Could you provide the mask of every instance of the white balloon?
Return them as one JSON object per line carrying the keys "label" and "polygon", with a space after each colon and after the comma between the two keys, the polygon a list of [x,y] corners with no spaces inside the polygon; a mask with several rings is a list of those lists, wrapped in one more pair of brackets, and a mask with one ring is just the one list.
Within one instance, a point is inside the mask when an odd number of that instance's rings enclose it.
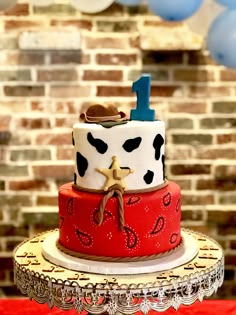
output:
{"label": "white balloon", "polygon": [[54,0],[30,0],[30,3],[35,6],[41,6],[39,7],[48,6],[54,3]]}
{"label": "white balloon", "polygon": [[74,7],[82,12],[91,14],[100,12],[108,8],[114,1],[115,0],[71,0],[71,3]]}
{"label": "white balloon", "polygon": [[10,8],[16,5],[17,1],[18,0],[1,0],[0,3],[0,10],[5,10]]}
{"label": "white balloon", "polygon": [[195,15],[190,18],[186,20],[187,25],[189,26],[191,30],[200,35],[204,37],[206,37],[208,32],[209,27],[214,19],[222,12],[225,8],[220,5],[215,1],[211,0],[204,0],[203,4],[199,10]]}

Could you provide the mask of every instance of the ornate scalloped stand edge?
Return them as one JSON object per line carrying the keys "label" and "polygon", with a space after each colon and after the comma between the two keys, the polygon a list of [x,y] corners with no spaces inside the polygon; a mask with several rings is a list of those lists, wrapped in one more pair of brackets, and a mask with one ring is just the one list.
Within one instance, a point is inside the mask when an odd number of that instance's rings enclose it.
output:
{"label": "ornate scalloped stand edge", "polygon": [[215,293],[222,284],[224,276],[224,261],[223,252],[220,246],[213,240],[199,233],[187,231],[190,234],[195,237],[199,245],[199,252],[197,256],[187,264],[168,271],[135,275],[131,277],[128,275],[118,275],[116,279],[113,275],[99,275],[88,273],[81,273],[54,265],[44,259],[41,253],[42,244],[48,232],[40,235],[20,245],[15,251],[14,264],[14,268],[15,282],[22,293],[42,304],[47,303],[50,308],[56,306],[63,310],[75,309],[80,313],[84,310],[92,314],[101,314],[106,312],[112,315],[117,313],[132,314],[141,310],[145,315],[151,310],[162,312],[172,307],[177,310],[180,305],[191,305],[197,300],[202,301],[204,297],[208,297]]}

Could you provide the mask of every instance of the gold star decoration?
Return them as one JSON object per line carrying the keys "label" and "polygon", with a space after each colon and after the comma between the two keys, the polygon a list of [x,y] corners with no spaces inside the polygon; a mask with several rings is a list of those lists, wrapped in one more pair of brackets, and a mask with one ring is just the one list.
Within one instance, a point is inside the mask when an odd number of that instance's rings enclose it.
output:
{"label": "gold star decoration", "polygon": [[106,191],[112,186],[117,185],[121,187],[125,190],[127,189],[127,187],[124,178],[129,175],[129,174],[134,172],[132,169],[128,168],[120,168],[118,160],[119,159],[115,156],[113,156],[112,159],[112,163],[111,168],[107,169],[99,168],[97,168],[97,171],[104,175],[106,177],[106,181],[104,187],[104,191]]}

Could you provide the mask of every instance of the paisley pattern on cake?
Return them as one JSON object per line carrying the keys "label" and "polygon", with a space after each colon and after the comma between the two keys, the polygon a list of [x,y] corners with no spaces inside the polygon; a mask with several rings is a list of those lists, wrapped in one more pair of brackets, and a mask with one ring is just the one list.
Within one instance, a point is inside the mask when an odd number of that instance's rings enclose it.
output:
{"label": "paisley pattern on cake", "polygon": [[87,139],[90,144],[96,149],[98,153],[102,154],[106,153],[106,152],[108,148],[108,146],[103,140],[96,138],[95,139],[90,131],[87,135]]}
{"label": "paisley pattern on cake", "polygon": [[176,212],[179,212],[181,208],[181,203],[179,198],[176,205]]}
{"label": "paisley pattern on cake", "polygon": [[133,195],[135,196],[131,196],[128,200],[126,204],[128,205],[132,205],[138,203],[140,201],[141,197],[137,195]]}
{"label": "paisley pattern on cake", "polygon": [[176,242],[178,239],[178,233],[173,233],[170,238],[170,243],[172,244],[176,243]]}
{"label": "paisley pattern on cake", "polygon": [[70,198],[67,203],[66,208],[66,212],[67,210],[68,215],[73,215],[74,213],[74,199],[72,198]]}
{"label": "paisley pattern on cake", "polygon": [[156,222],[154,228],[150,234],[157,234],[162,231],[165,225],[165,222],[164,217],[159,217]]}
{"label": "paisley pattern on cake", "polygon": [[[109,211],[105,210],[104,211],[103,215],[103,219],[102,223],[106,222],[106,220],[109,220],[107,219],[112,218],[112,214]],[[99,216],[98,218],[99,211],[100,210],[96,209],[93,214],[93,220],[98,226],[99,222]]]}
{"label": "paisley pattern on cake", "polygon": [[78,229],[75,230],[77,236],[79,240],[84,246],[88,247],[92,245],[92,237],[88,234],[83,232]]}
{"label": "paisley pattern on cake", "polygon": [[61,216],[60,215],[59,222],[59,229],[61,229],[63,227],[65,218]]}
{"label": "paisley pattern on cake", "polygon": [[139,148],[139,147],[141,143],[142,139],[141,137],[137,137],[135,138],[126,140],[122,147],[123,147],[125,151],[129,153]]}
{"label": "paisley pattern on cake", "polygon": [[169,191],[163,198],[163,203],[165,206],[169,206],[171,202],[171,195]]}
{"label": "paisley pattern on cake", "polygon": [[154,172],[153,172],[150,170],[148,170],[146,174],[145,174],[143,178],[146,184],[151,184],[153,181],[154,176]]}
{"label": "paisley pattern on cake", "polygon": [[126,234],[127,239],[126,244],[129,249],[133,249],[137,244],[137,236],[133,230],[128,227],[127,228],[125,225],[124,230]]}
{"label": "paisley pattern on cake", "polygon": [[80,176],[83,177],[85,174],[88,167],[88,162],[87,160],[81,153],[77,152],[76,155],[77,169]]}
{"label": "paisley pattern on cake", "polygon": [[153,142],[153,146],[155,150],[155,159],[158,160],[160,159],[161,149],[162,145],[164,144],[164,140],[161,134],[160,134],[156,135],[156,136]]}

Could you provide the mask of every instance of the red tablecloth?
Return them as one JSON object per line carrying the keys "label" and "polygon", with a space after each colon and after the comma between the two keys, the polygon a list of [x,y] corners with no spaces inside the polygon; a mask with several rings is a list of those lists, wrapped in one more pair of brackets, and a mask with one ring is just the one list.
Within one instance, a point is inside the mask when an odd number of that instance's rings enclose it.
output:
{"label": "red tablecloth", "polygon": [[[0,299],[0,315],[79,315],[75,310],[67,311],[63,311],[55,307],[51,311],[46,304],[41,305],[35,302],[28,299]],[[181,306],[177,311],[171,309],[163,313],[163,315],[212,315],[236,315],[236,300],[234,301],[226,300],[222,301],[216,300],[209,301],[197,302],[190,306]],[[148,315],[162,314],[151,311]],[[141,315],[141,312],[140,312],[135,315]],[[85,315],[85,312],[82,314]]]}

